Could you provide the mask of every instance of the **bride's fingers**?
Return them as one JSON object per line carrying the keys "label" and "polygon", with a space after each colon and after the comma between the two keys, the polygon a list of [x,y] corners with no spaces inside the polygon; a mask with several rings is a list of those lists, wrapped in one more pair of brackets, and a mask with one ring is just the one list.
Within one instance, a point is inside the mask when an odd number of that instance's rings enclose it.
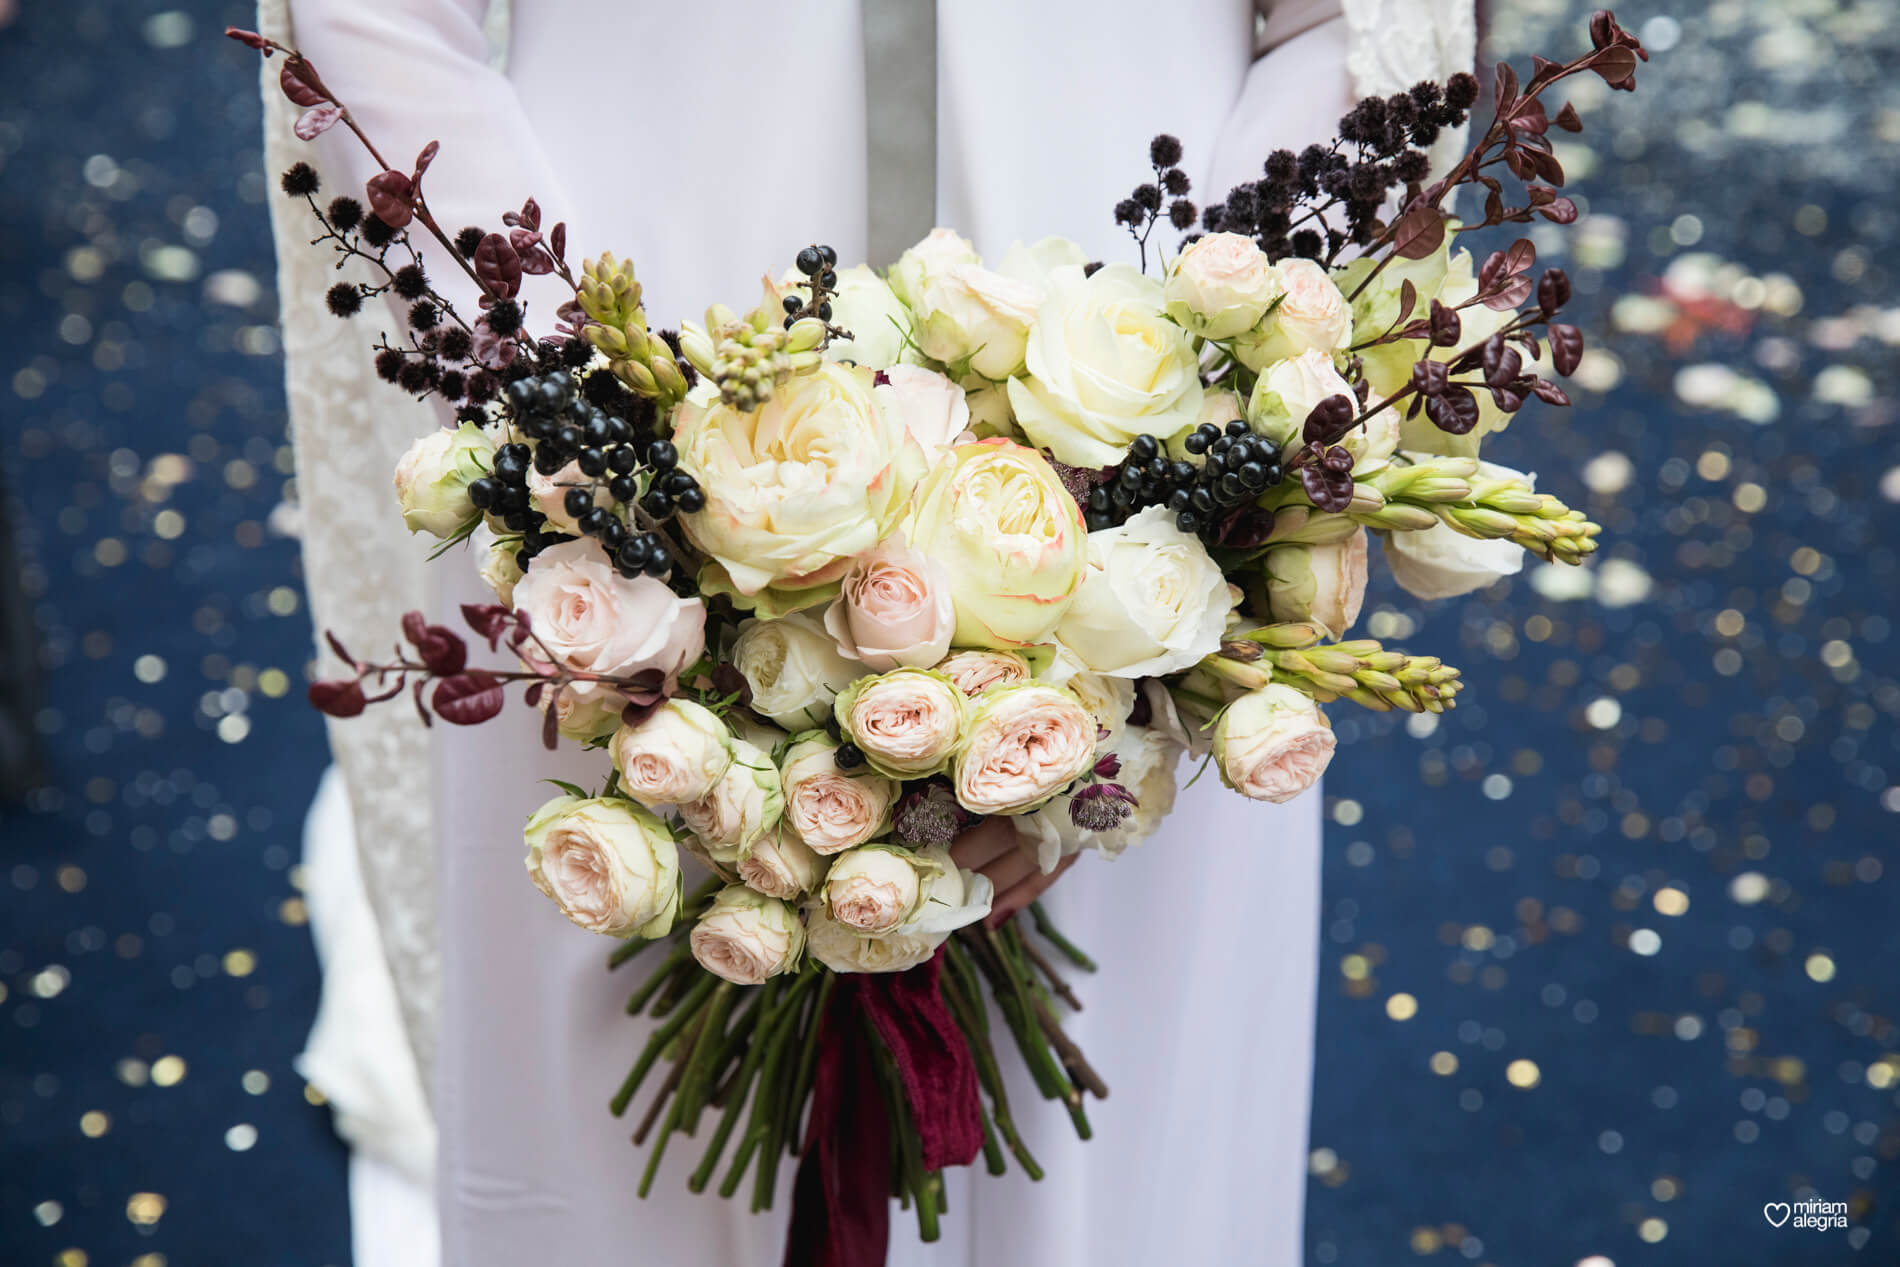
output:
{"label": "bride's fingers", "polygon": [[993,928],[1038,899],[1056,880],[1078,861],[1081,855],[1077,853],[1062,859],[1051,873],[1043,874],[1031,865],[1030,874],[1014,883],[994,901],[991,914],[986,921],[986,926]]}
{"label": "bride's fingers", "polygon": [[991,816],[961,835],[952,843],[951,856],[958,866],[967,870],[982,871],[999,858],[1015,851],[1017,842],[1016,829],[1008,818]]}
{"label": "bride's fingers", "polygon": [[990,880],[998,897],[1017,885],[1039,871],[1035,858],[1021,849],[1013,849],[979,870]]}

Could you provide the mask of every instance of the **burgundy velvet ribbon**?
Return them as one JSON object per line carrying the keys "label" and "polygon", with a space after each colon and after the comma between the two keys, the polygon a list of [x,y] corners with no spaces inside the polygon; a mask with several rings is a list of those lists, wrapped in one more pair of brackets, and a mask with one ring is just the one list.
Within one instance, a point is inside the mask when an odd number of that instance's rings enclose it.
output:
{"label": "burgundy velvet ribbon", "polygon": [[939,992],[942,950],[927,963],[901,974],[843,974],[838,977],[820,1038],[804,1152],[796,1179],[784,1267],[880,1267],[887,1259],[892,1188],[890,1124],[874,1061],[878,1060],[862,1022],[867,1019],[896,1066],[919,1138],[925,1170],[972,1163],[982,1144],[975,1060]]}

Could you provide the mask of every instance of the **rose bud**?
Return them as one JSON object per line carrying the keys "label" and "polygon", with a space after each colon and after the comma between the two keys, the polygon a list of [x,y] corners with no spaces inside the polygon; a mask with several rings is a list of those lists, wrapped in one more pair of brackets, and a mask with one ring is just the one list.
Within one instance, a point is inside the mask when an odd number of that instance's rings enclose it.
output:
{"label": "rose bud", "polygon": [[710,793],[727,771],[733,757],[733,736],[723,720],[704,707],[682,697],[666,701],[635,726],[621,726],[608,746],[625,794],[649,807],[693,801]]}
{"label": "rose bud", "polygon": [[839,747],[821,732],[810,732],[796,739],[785,752],[781,766],[786,820],[802,842],[819,855],[831,855],[873,839],[886,828],[899,785],[865,765],[851,770],[839,769],[835,758]]}
{"label": "rose bud", "polygon": [[990,650],[966,650],[954,652],[935,666],[936,671],[946,676],[968,697],[972,698],[991,688],[1026,681],[1031,677],[1031,667],[1023,656],[1014,652]]}
{"label": "rose bud", "polygon": [[394,483],[404,522],[411,532],[425,532],[437,538],[451,538],[464,531],[479,513],[467,494],[468,484],[489,474],[497,444],[482,428],[466,422],[453,430],[437,429],[417,439],[398,462],[394,474]]}
{"label": "rose bud", "polygon": [[843,578],[841,592],[825,612],[824,624],[840,653],[880,672],[902,667],[929,668],[947,653],[956,622],[945,570],[940,563],[905,547],[901,537],[886,541],[855,560]]}
{"label": "rose bud", "polygon": [[837,700],[834,713],[843,732],[861,749],[872,767],[893,779],[925,778],[946,768],[957,746],[965,718],[966,700],[946,676],[931,670],[903,669],[858,679]]}
{"label": "rose bud", "polygon": [[1164,290],[1167,312],[1173,321],[1210,340],[1226,340],[1254,328],[1284,291],[1281,275],[1251,237],[1232,233],[1212,233],[1183,249],[1169,270]]}
{"label": "rose bud", "polygon": [[892,932],[912,917],[922,900],[927,882],[940,872],[941,866],[926,862],[911,851],[895,845],[870,845],[850,851],[833,861],[824,886],[824,907],[832,919],[862,934],[876,936]]}
{"label": "rose bud", "polygon": [[755,842],[750,854],[737,865],[737,872],[741,882],[760,893],[789,901],[795,900],[815,889],[824,877],[829,863],[798,836],[789,823],[782,818],[778,825]]}
{"label": "rose bud", "polygon": [[556,903],[569,920],[590,931],[621,937],[660,937],[670,930],[680,902],[680,877],[676,847],[664,823],[648,811],[627,800],[565,796],[549,801],[531,816],[524,831],[527,868],[536,887]]}
{"label": "rose bud", "polygon": [[807,937],[798,912],[785,902],[736,884],[721,890],[690,932],[688,940],[695,960],[709,972],[738,985],[757,985],[796,966]]}
{"label": "rose bud", "polygon": [[782,814],[783,802],[779,771],[766,751],[737,736],[731,740],[731,763],[705,796],[677,804],[682,819],[714,859],[731,863],[742,861],[765,834],[775,828]]}
{"label": "rose bud", "polygon": [[1271,683],[1239,697],[1222,712],[1214,730],[1213,752],[1223,783],[1252,799],[1284,804],[1317,783],[1332,757],[1336,743],[1330,724],[1313,700],[1292,687]]}

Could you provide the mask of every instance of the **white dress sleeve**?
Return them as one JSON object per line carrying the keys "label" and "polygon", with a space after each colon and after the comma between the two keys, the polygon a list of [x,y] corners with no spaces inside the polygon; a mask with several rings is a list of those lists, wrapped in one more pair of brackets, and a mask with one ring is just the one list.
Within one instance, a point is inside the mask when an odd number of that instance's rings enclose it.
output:
{"label": "white dress sleeve", "polygon": [[[403,328],[394,306],[341,322],[325,311],[320,295],[335,279],[327,250],[310,246],[311,220],[302,203],[274,195],[271,206],[278,258],[288,408],[296,457],[304,569],[314,623],[359,650],[384,646],[407,608],[424,606],[436,580],[425,567],[426,549],[403,528],[390,488],[391,470],[414,436],[441,422],[439,408],[414,402],[375,378],[368,349],[378,331]],[[447,234],[469,223],[497,229],[504,207],[493,198],[534,194],[554,218],[563,212],[562,191],[508,80],[491,63],[488,4],[477,0],[261,0],[259,28],[307,55],[391,165],[406,171],[427,141],[440,140],[443,150],[425,181],[431,208]],[[330,724],[331,749],[345,780],[363,879],[422,1086],[430,1087],[439,1014],[440,943],[430,738],[412,712],[392,707],[373,717]],[[299,142],[290,131],[297,112],[277,88],[280,58],[263,65],[267,158],[273,174],[300,160],[312,163],[322,176],[321,204],[342,193],[362,200],[364,183],[379,167],[353,135],[340,125],[314,143]],[[414,232],[435,285],[467,316],[475,315],[475,288],[418,225]],[[560,283],[530,278],[529,302],[550,309],[562,299]],[[337,997],[357,997],[348,981],[329,981]]]}

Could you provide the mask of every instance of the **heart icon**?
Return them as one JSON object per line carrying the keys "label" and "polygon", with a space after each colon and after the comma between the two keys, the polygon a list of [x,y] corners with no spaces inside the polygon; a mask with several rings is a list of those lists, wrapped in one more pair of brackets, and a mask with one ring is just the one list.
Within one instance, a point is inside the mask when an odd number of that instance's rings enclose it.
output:
{"label": "heart icon", "polygon": [[1764,1217],[1777,1228],[1785,1224],[1791,1215],[1791,1206],[1787,1203],[1768,1203],[1763,1208]]}

